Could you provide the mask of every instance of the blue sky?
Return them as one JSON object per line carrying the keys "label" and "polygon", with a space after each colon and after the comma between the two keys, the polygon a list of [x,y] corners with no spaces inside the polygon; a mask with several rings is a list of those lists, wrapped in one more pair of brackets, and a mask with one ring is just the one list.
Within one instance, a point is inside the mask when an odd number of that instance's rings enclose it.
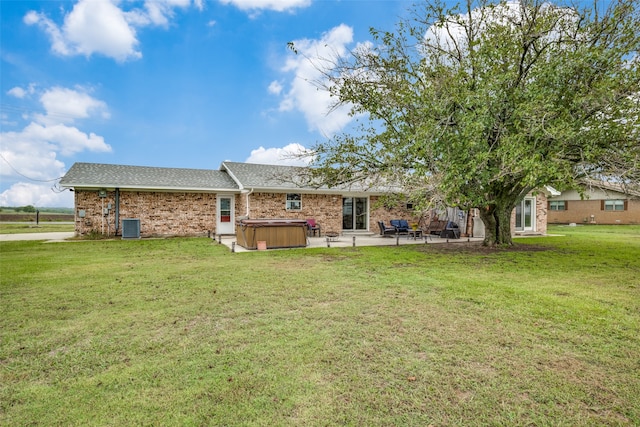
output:
{"label": "blue sky", "polygon": [[[73,206],[73,193],[52,191],[56,178],[62,177],[75,161],[148,166],[217,169],[223,160],[262,163],[287,163],[281,153],[304,149],[347,127],[351,119],[343,109],[327,114],[329,96],[308,82],[320,76],[305,57],[345,51],[370,40],[369,27],[391,30],[412,4],[407,1],[227,0],[182,0],[120,1],[116,0],[44,1],[0,0],[1,33],[0,206]],[[286,46],[289,41],[295,42],[300,54],[295,56]]]}

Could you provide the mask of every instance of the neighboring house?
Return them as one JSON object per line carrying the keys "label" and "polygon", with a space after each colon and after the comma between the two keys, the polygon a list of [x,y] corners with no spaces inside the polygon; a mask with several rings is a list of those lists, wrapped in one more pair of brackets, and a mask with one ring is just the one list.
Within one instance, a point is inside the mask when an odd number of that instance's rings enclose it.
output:
{"label": "neighboring house", "polygon": [[[139,233],[142,237],[175,235],[186,236],[235,234],[236,221],[244,218],[313,219],[321,226],[322,232],[363,232],[378,233],[378,220],[388,224],[391,219],[415,219],[409,206],[385,207],[380,202],[386,190],[358,186],[329,188],[325,186],[315,187],[304,184],[303,176],[307,168],[232,162],[223,162],[218,170],[205,170],[80,163],[74,164],[60,182],[60,186],[74,190],[75,206],[75,230],[78,235],[93,233],[112,235],[122,235],[123,220],[139,219]],[[517,232],[546,234],[546,195],[542,193],[524,199],[512,217],[512,229]]]}
{"label": "neighboring house", "polygon": [[561,195],[549,198],[548,205],[548,222],[566,224],[570,223],[601,224],[640,224],[640,192],[629,190],[625,192],[619,185],[603,182],[588,182],[583,184],[583,196],[576,190],[563,191]]}

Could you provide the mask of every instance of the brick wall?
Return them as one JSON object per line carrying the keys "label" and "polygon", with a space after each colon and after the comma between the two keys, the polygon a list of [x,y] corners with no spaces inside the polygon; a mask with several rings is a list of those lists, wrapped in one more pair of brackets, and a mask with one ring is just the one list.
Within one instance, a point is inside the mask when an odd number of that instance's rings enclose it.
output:
{"label": "brick wall", "polygon": [[[265,218],[304,219],[313,218],[321,227],[322,234],[328,231],[342,232],[342,204],[343,196],[339,194],[320,195],[316,194],[301,194],[301,203],[302,209],[298,211],[289,211],[285,210],[286,198],[286,193],[251,193],[250,198],[250,218],[255,219]],[[411,214],[405,207],[387,208],[378,204],[378,197],[372,195],[369,199],[369,231],[375,233],[380,232],[376,221],[383,221],[388,224],[390,219],[403,219],[412,220]],[[246,195],[241,195],[236,199],[241,199],[239,204],[244,216]]]}
{"label": "brick wall", "polygon": [[[207,235],[211,231],[215,232],[216,222],[216,195],[211,193],[159,192],[140,192],[120,191],[120,203],[119,214],[120,222],[124,218],[140,218],[140,232],[142,237],[147,237],[159,235],[169,236],[173,235],[190,236]],[[109,191],[106,198],[100,198],[97,191],[75,190],[75,205],[76,209],[75,224],[75,230],[78,235],[84,235],[92,232],[107,235],[115,235],[115,191]],[[102,209],[107,207],[110,202],[112,207],[108,215],[104,217]],[[85,213],[85,218],[80,218],[79,213],[82,209]],[[119,223],[119,236],[123,226]]]}
{"label": "brick wall", "polygon": [[[370,199],[370,232],[379,233],[380,229],[378,225],[378,221],[382,221],[386,225],[390,225],[390,220],[401,219],[406,219],[409,223],[418,222],[419,218],[411,211],[407,209],[405,205],[401,205],[390,207],[383,206],[380,202],[380,198],[376,196],[372,196]],[[425,224],[429,224],[427,220]]]}
{"label": "brick wall", "polygon": [[[216,235],[216,194],[207,193],[120,191],[120,202],[118,236],[122,231],[122,218],[140,218],[140,232],[142,237],[161,236],[185,236]],[[249,217],[253,219],[266,218],[303,219],[314,218],[321,227],[322,233],[329,231],[342,232],[342,194],[302,194],[302,209],[298,211],[286,211],[286,193],[252,193],[235,195],[234,213],[237,219],[247,215],[247,196],[249,200]],[[75,228],[78,235],[93,233],[108,235],[115,235],[115,191],[109,191],[106,198],[100,198],[97,191],[75,189]],[[372,196],[369,200],[369,231],[379,233],[377,221],[383,221],[388,224],[391,219],[406,219],[411,222],[417,220],[404,206],[392,208],[377,205],[378,197]],[[102,211],[110,202],[112,207],[108,215],[103,216]],[[81,210],[85,212],[84,218],[78,217]]]}
{"label": "brick wall", "polygon": [[[562,224],[575,223],[579,224],[584,223],[609,224],[640,224],[640,200],[631,199],[627,201],[627,209],[624,211],[606,211],[602,209],[602,200],[566,200],[566,210],[562,211],[548,210],[548,222]],[[562,200],[561,195],[554,200]]]}
{"label": "brick wall", "polygon": [[[535,204],[535,227],[534,232],[537,234],[547,234],[547,215],[548,217],[547,208],[547,196],[543,193],[536,193],[535,196],[536,201]],[[512,235],[516,233],[516,212],[514,208],[511,217],[511,231]],[[531,194],[526,197],[533,197]]]}
{"label": "brick wall", "polygon": [[[296,211],[290,210],[286,211],[286,193],[253,193],[249,196],[250,214],[250,218],[255,219],[308,219],[313,218],[321,227],[322,233],[329,231],[341,232],[342,228],[342,196],[338,194],[321,195],[317,194],[301,194],[301,210]],[[242,195],[236,198],[241,200],[243,216],[245,211],[245,195]]]}

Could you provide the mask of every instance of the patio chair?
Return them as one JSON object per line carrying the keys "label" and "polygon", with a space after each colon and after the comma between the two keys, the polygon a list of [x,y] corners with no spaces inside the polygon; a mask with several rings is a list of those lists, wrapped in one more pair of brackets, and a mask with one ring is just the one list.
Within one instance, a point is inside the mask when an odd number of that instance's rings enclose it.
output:
{"label": "patio chair", "polygon": [[442,238],[455,239],[459,239],[460,237],[460,230],[458,224],[455,223],[449,220],[446,224],[445,230],[441,231],[440,237]]}
{"label": "patio chair", "polygon": [[392,226],[396,229],[398,234],[408,234],[409,229],[409,225],[407,220],[391,220],[390,222]]}
{"label": "patio chair", "polygon": [[318,233],[319,238],[321,235],[321,228],[319,224],[318,225],[315,219],[307,219],[307,221],[308,235],[316,237],[315,236],[316,230]]}
{"label": "patio chair", "polygon": [[428,229],[428,234],[435,235],[439,235],[446,229],[447,221],[434,219],[430,223]]}
{"label": "patio chair", "polygon": [[383,221],[378,221],[378,223],[380,230],[380,234],[381,236],[385,236],[396,235],[397,233],[395,227],[385,225]]}

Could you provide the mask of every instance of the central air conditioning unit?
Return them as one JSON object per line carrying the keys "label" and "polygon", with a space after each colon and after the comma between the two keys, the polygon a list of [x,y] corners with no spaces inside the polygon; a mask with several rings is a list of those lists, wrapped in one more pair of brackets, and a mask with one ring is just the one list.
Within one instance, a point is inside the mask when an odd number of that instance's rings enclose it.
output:
{"label": "central air conditioning unit", "polygon": [[129,218],[127,219],[122,219],[122,239],[140,239],[140,219],[133,219]]}

